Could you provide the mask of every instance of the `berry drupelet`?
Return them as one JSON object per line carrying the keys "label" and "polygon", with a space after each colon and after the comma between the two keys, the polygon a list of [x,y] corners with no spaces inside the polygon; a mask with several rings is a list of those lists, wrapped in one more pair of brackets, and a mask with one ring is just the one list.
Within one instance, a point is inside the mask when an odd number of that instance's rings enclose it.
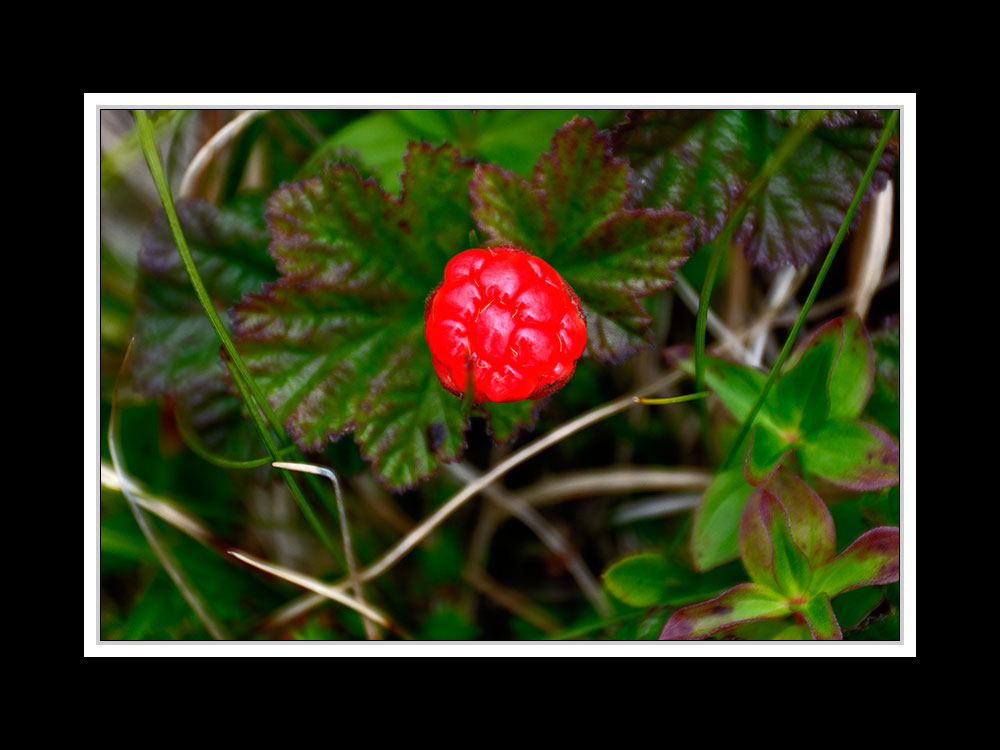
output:
{"label": "berry drupelet", "polygon": [[558,390],[569,380],[586,345],[586,326],[584,313],[576,294],[547,262],[520,249],[505,246],[488,249],[470,249],[456,255],[447,263],[443,282],[429,295],[425,310],[425,336],[436,372],[444,388],[462,397],[471,383],[473,402],[505,402],[540,398]]}

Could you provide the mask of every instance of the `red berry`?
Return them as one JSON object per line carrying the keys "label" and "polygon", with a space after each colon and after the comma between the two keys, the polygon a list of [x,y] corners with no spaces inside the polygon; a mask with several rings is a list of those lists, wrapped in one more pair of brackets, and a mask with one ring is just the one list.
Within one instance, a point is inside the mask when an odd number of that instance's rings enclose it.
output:
{"label": "red berry", "polygon": [[553,268],[543,260],[514,247],[497,247],[489,249],[470,249],[456,255],[446,265],[443,282],[429,295],[425,310],[425,336],[439,380],[447,390],[463,397],[471,379],[474,402],[505,402],[540,398],[556,391],[568,381],[587,343],[585,318],[578,297]]}

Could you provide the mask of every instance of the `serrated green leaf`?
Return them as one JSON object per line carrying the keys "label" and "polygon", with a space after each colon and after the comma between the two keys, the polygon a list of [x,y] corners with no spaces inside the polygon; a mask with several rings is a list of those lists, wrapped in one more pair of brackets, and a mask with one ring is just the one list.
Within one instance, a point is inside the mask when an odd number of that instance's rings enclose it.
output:
{"label": "serrated green leaf", "polygon": [[[849,126],[856,123],[861,118],[872,116],[872,111],[835,109],[826,111],[821,121],[824,126],[833,128]],[[778,124],[789,126],[794,126],[800,122],[804,113],[810,112],[810,110],[768,110],[768,115]]]}
{"label": "serrated green leaf", "polygon": [[536,423],[538,415],[545,403],[545,398],[537,401],[524,401],[500,403],[487,403],[480,405],[480,409],[488,416],[488,430],[495,443],[500,444],[505,443],[516,437],[521,430],[526,429],[530,430]]}
{"label": "serrated green leaf", "polygon": [[798,457],[805,470],[843,487],[856,490],[870,490],[888,487],[899,482],[899,446],[891,436],[874,426],[858,420],[848,419],[830,419],[817,430],[804,437],[799,446]]}
{"label": "serrated green leaf", "polygon": [[[424,140],[435,144],[446,142],[480,161],[495,163],[524,176],[529,174],[539,154],[547,148],[550,134],[574,116],[574,112],[561,110],[384,110],[370,113],[349,124],[331,136],[309,160],[308,174],[318,174],[328,155],[340,149],[357,153],[387,191],[395,192],[401,187],[400,174],[404,171],[403,156],[410,142]],[[577,113],[601,121],[611,121],[615,116],[614,112],[582,111]]]}
{"label": "serrated green leaf", "polygon": [[612,156],[608,139],[588,120],[576,118],[558,131],[552,139],[550,150],[539,159],[530,182],[494,165],[479,165],[471,189],[477,226],[493,245],[510,244],[549,260],[578,295],[588,319],[588,353],[605,361],[618,361],[648,344],[650,318],[637,299],[668,288],[673,282],[673,272],[687,257],[690,251],[688,216],[668,210],[634,210],[628,208],[628,163]]}
{"label": "serrated green leaf", "polygon": [[660,640],[691,640],[704,638],[722,630],[750,621],[781,618],[791,612],[786,599],[766,587],[753,582],[739,585],[708,601],[677,610],[668,621],[660,636]]}
{"label": "serrated green leaf", "polygon": [[747,500],[755,487],[745,480],[742,466],[717,474],[701,499],[695,513],[690,546],[692,559],[697,570],[705,571],[739,556],[738,536],[740,520]]}
{"label": "serrated green leaf", "polygon": [[[269,248],[283,276],[258,294],[247,296],[233,313],[235,339],[248,368],[299,448],[314,452],[348,432],[352,433],[379,477],[392,489],[411,487],[435,471],[440,462],[454,459],[461,453],[469,415],[460,400],[445,391],[436,377],[423,335],[425,298],[441,280],[447,260],[466,247],[472,225],[468,184],[474,167],[448,147],[433,148],[425,143],[413,145],[407,155],[403,195],[396,200],[347,165],[328,165],[320,177],[283,185],[269,199],[267,216],[273,239]],[[506,410],[495,430],[505,437],[516,429],[518,417],[531,415],[530,406]]]}
{"label": "serrated green leaf", "polygon": [[[159,216],[144,236],[139,258],[140,280],[136,298],[131,365],[134,388],[150,397],[173,396],[204,442],[219,448],[221,440],[238,455],[250,444],[252,427],[233,431],[232,426],[240,424],[241,401],[230,393],[216,335],[196,297],[164,216]],[[244,294],[277,277],[267,251],[267,235],[262,221],[241,210],[220,210],[203,200],[181,201],[175,206],[196,266],[217,309],[221,311],[236,303]]]}
{"label": "serrated green leaf", "polygon": [[832,598],[845,591],[863,586],[887,584],[899,580],[899,529],[894,527],[880,527],[864,533],[834,559],[815,570],[810,587],[812,593],[824,593]]}
{"label": "serrated green leaf", "polygon": [[[705,245],[717,235],[728,217],[736,210],[748,186],[797,118],[789,114],[772,117],[762,110],[658,110],[629,113],[628,121],[615,132],[615,152],[629,156],[637,174],[638,198],[645,206],[668,206],[686,211],[693,215],[697,246]],[[734,239],[745,246],[746,256],[755,264],[770,267],[807,264],[834,239],[881,132],[881,116],[875,111],[859,111],[849,117],[842,113],[828,116],[824,125],[805,137],[801,145],[752,201]],[[885,151],[865,198],[881,189],[889,177],[897,148],[892,144]]]}

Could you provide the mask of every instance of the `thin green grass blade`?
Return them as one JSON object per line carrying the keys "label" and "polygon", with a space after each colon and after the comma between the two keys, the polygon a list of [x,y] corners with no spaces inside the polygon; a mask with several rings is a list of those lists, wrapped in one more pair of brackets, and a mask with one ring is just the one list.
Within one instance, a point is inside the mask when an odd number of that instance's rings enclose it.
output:
{"label": "thin green grass blade", "polygon": [[899,110],[894,110],[890,115],[849,208],[806,300],[771,370],[763,388],[750,412],[743,423],[741,429],[721,468],[729,467],[739,453],[741,446],[749,433],[755,418],[775,382],[795,342],[799,332],[826,276],[856,212],[899,118]]}
{"label": "thin green grass blade", "polygon": [[[236,381],[252,418],[270,454],[272,461],[280,460],[280,449],[270,430],[284,438],[283,428],[260,389],[253,380],[212,302],[195,264],[184,236],[156,145],[149,117],[144,110],[133,110],[141,147],[166,215],[172,234],[197,297],[226,353]],[[342,559],[330,537],[312,510],[290,472],[282,469],[281,474],[294,498],[314,530],[335,559]],[[261,416],[262,410],[267,424]]]}
{"label": "thin green grass blade", "polygon": [[[695,391],[704,390],[705,368],[705,344],[708,312],[713,287],[724,254],[730,247],[733,235],[742,222],[753,200],[798,148],[806,136],[820,124],[827,110],[810,110],[770,155],[731,214],[719,235],[715,238],[704,282],[700,294],[695,333]],[[703,403],[700,410],[704,435],[708,435],[707,406]]]}

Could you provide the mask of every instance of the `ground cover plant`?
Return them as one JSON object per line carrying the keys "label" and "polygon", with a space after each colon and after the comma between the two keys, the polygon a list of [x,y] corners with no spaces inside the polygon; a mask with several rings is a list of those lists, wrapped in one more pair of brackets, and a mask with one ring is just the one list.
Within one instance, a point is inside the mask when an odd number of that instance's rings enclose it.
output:
{"label": "ground cover plant", "polygon": [[895,110],[698,110],[439,110],[103,111],[101,117],[101,639],[123,640],[900,640],[900,515],[899,112]]}

